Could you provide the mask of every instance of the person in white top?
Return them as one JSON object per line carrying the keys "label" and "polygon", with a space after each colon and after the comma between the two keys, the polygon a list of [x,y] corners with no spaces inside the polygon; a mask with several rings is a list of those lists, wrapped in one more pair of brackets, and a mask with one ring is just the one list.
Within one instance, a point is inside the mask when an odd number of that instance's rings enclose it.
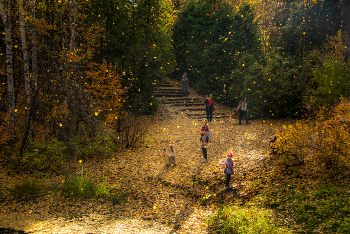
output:
{"label": "person in white top", "polygon": [[242,118],[246,120],[246,124],[250,124],[248,122],[248,117],[247,119],[248,113],[248,101],[246,96],[245,98],[241,100],[238,107],[237,106],[237,111],[238,109],[240,110],[239,123],[240,125],[241,123]]}

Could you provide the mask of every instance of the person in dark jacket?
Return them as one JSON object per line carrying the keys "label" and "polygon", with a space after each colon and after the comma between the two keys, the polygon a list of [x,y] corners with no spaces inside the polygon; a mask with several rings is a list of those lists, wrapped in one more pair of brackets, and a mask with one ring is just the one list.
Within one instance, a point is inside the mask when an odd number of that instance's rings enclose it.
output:
{"label": "person in dark jacket", "polygon": [[209,118],[209,95],[206,95],[206,98],[204,102],[205,106],[206,114],[208,120]]}
{"label": "person in dark jacket", "polygon": [[209,115],[208,122],[211,123],[213,113],[214,109],[214,104],[212,94],[209,94]]}

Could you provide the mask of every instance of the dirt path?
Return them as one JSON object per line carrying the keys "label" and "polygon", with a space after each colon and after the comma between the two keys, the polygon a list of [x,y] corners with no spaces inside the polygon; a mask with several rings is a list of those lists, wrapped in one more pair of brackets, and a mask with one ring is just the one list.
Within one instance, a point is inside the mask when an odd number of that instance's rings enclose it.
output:
{"label": "dirt path", "polygon": [[[225,118],[214,120],[210,127],[213,134],[213,139],[208,148],[208,163],[201,164],[202,153],[199,142],[199,135],[197,131],[200,127],[200,120],[190,118],[184,113],[166,105],[161,105],[155,116],[143,118],[143,124],[146,128],[143,133],[143,142],[138,148],[117,152],[113,158],[97,161],[93,160],[81,163],[75,162],[69,166],[79,171],[84,165],[84,170],[89,171],[97,181],[101,178],[105,178],[106,183],[120,187],[129,192],[127,202],[119,205],[114,205],[106,201],[85,200],[81,201],[68,201],[59,196],[48,195],[29,202],[8,201],[0,205],[0,227],[9,228],[35,233],[207,233],[205,220],[219,204],[227,204],[245,200],[258,189],[260,184],[264,183],[264,173],[270,173],[261,169],[268,152],[268,142],[274,133],[289,123],[289,121],[263,120],[253,120],[250,125],[238,125],[238,121]],[[235,163],[238,167],[231,183],[236,189],[227,192],[223,190],[224,182],[223,170],[217,163],[224,161],[226,153],[233,151]],[[158,153],[160,149],[164,148],[169,144],[173,144],[176,153],[177,167],[167,169]],[[217,104],[217,111],[229,114],[231,110]],[[191,90],[191,97],[205,98]],[[10,178],[3,174],[0,178],[14,181],[19,178]],[[58,176],[51,180],[60,182],[65,176]]]}

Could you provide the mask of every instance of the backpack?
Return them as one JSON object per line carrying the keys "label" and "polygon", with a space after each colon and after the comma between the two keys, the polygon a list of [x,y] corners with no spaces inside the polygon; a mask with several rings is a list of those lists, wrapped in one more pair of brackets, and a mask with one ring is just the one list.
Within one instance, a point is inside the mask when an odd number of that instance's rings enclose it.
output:
{"label": "backpack", "polygon": [[209,138],[209,142],[211,142],[213,136],[211,131],[209,128],[209,133],[208,131],[207,135]]}

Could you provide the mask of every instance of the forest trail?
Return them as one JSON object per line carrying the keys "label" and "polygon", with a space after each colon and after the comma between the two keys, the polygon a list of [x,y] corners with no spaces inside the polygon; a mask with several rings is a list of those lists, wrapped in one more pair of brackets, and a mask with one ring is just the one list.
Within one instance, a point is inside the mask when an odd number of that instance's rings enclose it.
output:
{"label": "forest trail", "polygon": [[[223,117],[214,119],[210,127],[214,137],[208,148],[208,163],[201,163],[202,155],[200,147],[198,130],[201,125],[201,112],[184,110],[183,106],[168,105],[166,98],[159,98],[161,103],[159,109],[154,116],[143,117],[142,124],[144,130],[142,134],[142,144],[135,148],[115,153],[114,158],[77,162],[67,165],[80,173],[82,165],[97,182],[103,178],[108,185],[115,185],[129,192],[126,203],[115,205],[108,201],[88,199],[75,201],[65,200],[59,196],[48,195],[29,202],[10,201],[1,205],[0,218],[0,227],[9,228],[35,233],[207,233],[206,226],[206,219],[218,205],[223,203],[230,204],[247,199],[259,189],[260,184],[264,183],[264,175],[268,173],[263,167],[268,151],[268,143],[274,134],[291,121],[285,120],[253,120],[250,125],[238,125],[238,121]],[[223,168],[217,164],[225,160],[227,152],[233,152],[236,168],[236,173],[231,180],[234,190],[224,191],[224,179]],[[166,168],[159,151],[173,143],[176,156],[177,166]],[[232,113],[232,109],[216,104],[215,109],[224,116]],[[204,96],[196,93],[190,88],[190,98],[204,103]],[[54,182],[60,183],[64,178],[64,174],[45,181],[48,185]],[[173,80],[168,81],[176,88],[179,84]],[[8,181],[14,181],[19,178],[11,177]]]}

